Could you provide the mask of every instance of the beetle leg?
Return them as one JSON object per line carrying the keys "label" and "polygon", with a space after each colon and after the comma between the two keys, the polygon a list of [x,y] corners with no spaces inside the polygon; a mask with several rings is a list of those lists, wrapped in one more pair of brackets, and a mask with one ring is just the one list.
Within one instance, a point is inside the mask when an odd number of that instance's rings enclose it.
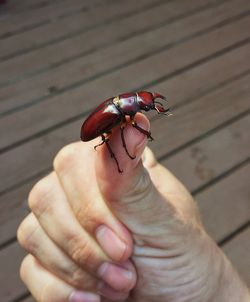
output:
{"label": "beetle leg", "polygon": [[119,163],[114,153],[111,148],[110,143],[109,145],[109,140],[108,138],[105,142],[109,151],[111,158],[113,158],[115,160],[118,170],[119,173],[123,173],[123,170],[120,169]]}
{"label": "beetle leg", "polygon": [[98,147],[104,144],[106,141],[107,140],[105,136],[103,135],[101,135],[102,139],[102,142],[94,146],[95,151],[97,148]]}
{"label": "beetle leg", "polygon": [[132,118],[131,116],[132,126],[142,133],[147,136],[147,138],[151,140],[151,141],[154,140],[152,136],[151,137],[151,132],[144,129],[139,126],[138,125],[135,120],[133,116]]}
{"label": "beetle leg", "polygon": [[126,126],[127,123],[125,122],[120,126],[121,132],[121,137],[123,146],[127,154],[132,160],[136,158],[136,156],[133,156],[129,154],[126,144],[124,136],[124,130]]}
{"label": "beetle leg", "polygon": [[106,144],[111,157],[112,158],[115,160],[118,170],[119,174],[120,173],[124,172],[120,169],[118,161],[114,153],[111,148],[111,147],[109,143],[111,132],[109,132],[108,134],[107,132],[107,137],[106,137],[103,135],[101,135],[102,139],[102,142],[95,146],[94,147],[95,151],[96,149],[96,148],[104,144],[105,142]]}

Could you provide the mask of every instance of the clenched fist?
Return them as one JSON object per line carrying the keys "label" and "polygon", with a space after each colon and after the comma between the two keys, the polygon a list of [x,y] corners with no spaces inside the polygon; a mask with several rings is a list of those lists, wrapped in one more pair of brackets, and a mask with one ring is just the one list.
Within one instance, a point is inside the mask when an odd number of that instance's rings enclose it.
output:
{"label": "clenched fist", "polygon": [[[35,185],[29,196],[30,213],[18,228],[18,240],[28,253],[21,266],[21,277],[37,301],[42,302],[103,302],[116,301],[139,302],[218,302],[237,302],[250,301],[248,290],[222,252],[204,230],[194,201],[182,184],[167,170],[156,161],[151,151],[146,146],[147,141],[144,135],[129,125],[124,131],[129,152],[136,155],[136,159],[132,160],[126,155],[120,140],[119,128],[112,135],[111,145],[124,172],[120,174],[105,145],[98,148],[96,153],[93,148],[99,141],[86,143],[78,142],[65,147],[59,152],[54,161],[54,171]],[[137,119],[138,124],[145,129],[149,129],[149,123],[145,116],[138,114]]]}

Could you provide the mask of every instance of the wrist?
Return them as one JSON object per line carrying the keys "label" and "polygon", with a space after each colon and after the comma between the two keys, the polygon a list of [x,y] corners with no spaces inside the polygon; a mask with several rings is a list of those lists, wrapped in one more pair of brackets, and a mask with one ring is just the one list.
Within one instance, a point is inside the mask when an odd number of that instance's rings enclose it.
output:
{"label": "wrist", "polygon": [[245,284],[241,279],[239,275],[230,262],[220,249],[222,265],[221,263],[221,269],[219,277],[217,290],[214,293],[211,302],[246,302],[250,302],[250,294],[249,290]]}
{"label": "wrist", "polygon": [[209,252],[210,256],[208,256],[208,265],[209,269],[207,271],[204,285],[208,291],[205,300],[204,297],[199,301],[214,302],[250,302],[250,293],[247,287],[241,279],[239,275],[223,252],[211,238],[207,234],[207,249]]}
{"label": "wrist", "polygon": [[198,253],[193,258],[195,262],[190,268],[195,274],[194,282],[191,283],[188,292],[187,290],[187,299],[184,301],[207,302],[250,302],[250,294],[249,290],[223,252],[211,238],[204,232],[200,239],[200,248],[198,248]]}

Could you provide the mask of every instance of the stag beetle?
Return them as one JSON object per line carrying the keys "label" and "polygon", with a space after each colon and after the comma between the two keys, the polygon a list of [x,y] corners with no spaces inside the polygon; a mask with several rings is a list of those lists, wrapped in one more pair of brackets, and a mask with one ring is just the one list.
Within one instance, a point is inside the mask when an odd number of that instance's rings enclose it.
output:
{"label": "stag beetle", "polygon": [[136,113],[142,111],[156,110],[160,114],[171,115],[169,108],[165,109],[162,103],[154,99],[158,98],[166,102],[166,98],[160,94],[143,91],[135,93],[125,93],[108,99],[100,104],[88,117],[84,122],[81,128],[81,141],[89,141],[99,136],[102,136],[102,142],[94,147],[95,149],[100,146],[106,143],[107,147],[112,158],[115,160],[119,173],[123,172],[115,155],[110,146],[109,142],[111,135],[112,129],[120,124],[122,144],[127,154],[132,160],[135,156],[130,155],[127,148],[124,136],[124,130],[127,124],[126,116],[129,116],[132,126],[145,135],[151,140],[153,139],[150,132],[138,126],[135,120]]}

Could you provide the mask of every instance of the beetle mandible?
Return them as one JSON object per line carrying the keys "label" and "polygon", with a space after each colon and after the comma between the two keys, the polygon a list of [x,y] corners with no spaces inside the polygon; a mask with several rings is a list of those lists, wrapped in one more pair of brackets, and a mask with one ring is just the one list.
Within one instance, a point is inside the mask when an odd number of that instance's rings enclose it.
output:
{"label": "beetle mandible", "polygon": [[139,127],[135,120],[136,113],[142,111],[156,110],[160,114],[171,115],[169,108],[165,109],[162,103],[154,99],[158,98],[166,102],[166,98],[160,94],[143,91],[135,93],[126,93],[110,98],[103,102],[90,114],[81,127],[81,141],[89,141],[99,136],[102,136],[102,142],[94,147],[95,149],[105,143],[112,158],[115,160],[119,173],[123,172],[115,155],[110,146],[109,142],[111,135],[112,129],[120,124],[122,144],[127,154],[132,160],[135,156],[130,155],[127,148],[124,136],[124,130],[127,124],[126,116],[129,116],[132,126],[152,140],[151,132]]}

